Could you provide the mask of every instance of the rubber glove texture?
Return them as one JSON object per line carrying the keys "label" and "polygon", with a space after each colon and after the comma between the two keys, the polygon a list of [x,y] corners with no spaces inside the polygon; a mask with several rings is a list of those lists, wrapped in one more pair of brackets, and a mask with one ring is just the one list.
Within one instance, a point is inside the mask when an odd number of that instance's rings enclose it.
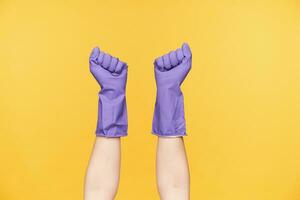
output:
{"label": "rubber glove texture", "polygon": [[100,85],[101,89],[99,93],[98,110],[98,116],[96,132],[96,136],[113,137],[117,137],[126,136],[128,128],[127,112],[126,99],[125,95],[127,78],[127,64],[109,54],[102,51],[97,47],[92,50],[89,60],[90,67],[90,71]]}
{"label": "rubber glove texture", "polygon": [[168,53],[154,60],[154,67],[157,90],[155,107],[153,120],[152,127],[152,133],[159,136],[186,136],[186,125],[184,113],[184,103],[183,94],[180,87],[182,83],[185,79],[191,68],[192,56],[190,48],[188,44],[184,43],[182,47]]}

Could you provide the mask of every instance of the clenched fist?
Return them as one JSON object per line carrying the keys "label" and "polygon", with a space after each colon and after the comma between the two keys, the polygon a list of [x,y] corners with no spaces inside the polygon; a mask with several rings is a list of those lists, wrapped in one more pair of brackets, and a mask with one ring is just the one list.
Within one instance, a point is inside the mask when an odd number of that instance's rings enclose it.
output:
{"label": "clenched fist", "polygon": [[155,58],[154,67],[157,90],[157,93],[152,128],[152,133],[161,136],[181,136],[186,135],[186,126],[184,114],[184,108],[183,95],[181,91],[180,87],[182,83],[191,69],[192,57],[191,51],[188,44],[184,43],[181,48],[177,49],[166,54],[156,59]]}
{"label": "clenched fist", "polygon": [[99,92],[98,119],[96,133],[97,136],[112,137],[118,137],[127,135],[128,124],[127,119],[127,113],[125,93],[126,88],[127,74],[127,64],[116,58],[102,51],[97,47],[93,49],[89,60],[90,66],[90,70],[92,74],[95,78],[101,87],[101,91]]}

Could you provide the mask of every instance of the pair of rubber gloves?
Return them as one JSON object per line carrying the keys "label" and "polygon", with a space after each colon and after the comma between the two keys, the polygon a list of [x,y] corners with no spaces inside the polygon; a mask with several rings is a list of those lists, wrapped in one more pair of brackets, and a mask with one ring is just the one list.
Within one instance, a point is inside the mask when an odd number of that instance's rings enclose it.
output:
{"label": "pair of rubber gloves", "polygon": [[[155,108],[152,127],[152,133],[161,136],[182,136],[186,135],[186,126],[184,114],[184,104],[183,95],[180,86],[191,69],[192,55],[188,44],[184,43],[182,47],[168,53],[156,59],[155,58],[154,67],[157,90]],[[92,50],[89,60],[91,72],[101,87],[101,91],[99,92],[98,119],[96,133],[97,136],[112,137],[117,137],[126,136],[128,127],[126,100],[125,94],[128,68],[126,63],[102,51],[97,47]]]}

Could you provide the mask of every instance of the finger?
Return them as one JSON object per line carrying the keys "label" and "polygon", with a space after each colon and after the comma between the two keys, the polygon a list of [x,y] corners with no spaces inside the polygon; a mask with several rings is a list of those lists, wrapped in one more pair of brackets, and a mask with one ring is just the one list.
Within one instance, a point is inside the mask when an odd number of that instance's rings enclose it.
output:
{"label": "finger", "polygon": [[103,61],[104,57],[104,54],[106,54],[102,51],[100,51],[100,52],[97,59],[98,64],[100,64],[101,65]]}
{"label": "finger", "polygon": [[164,68],[166,69],[170,69],[171,68],[171,64],[170,59],[168,54],[165,54],[163,57]]}
{"label": "finger", "polygon": [[171,51],[169,55],[170,57],[170,61],[172,66],[174,67],[175,66],[179,64],[177,63],[179,63],[176,55],[176,51]]}
{"label": "finger", "polygon": [[103,68],[108,69],[109,66],[111,61],[111,56],[108,54],[104,54],[104,56],[102,66]]}
{"label": "finger", "polygon": [[119,59],[115,68],[115,73],[120,74],[123,69],[124,66],[126,66],[126,63],[125,63],[120,60]]}
{"label": "finger", "polygon": [[90,60],[92,61],[96,61],[99,54],[100,53],[100,49],[97,47],[93,48],[93,49],[90,55]]}
{"label": "finger", "polygon": [[183,57],[183,53],[182,48],[180,48],[176,50],[176,55],[179,62],[181,62],[184,56]]}
{"label": "finger", "polygon": [[117,64],[118,63],[118,59],[114,57],[113,58],[112,56],[110,65],[108,69],[110,72],[114,72]]}
{"label": "finger", "polygon": [[182,45],[182,49],[184,57],[189,58],[190,58],[192,54],[189,46],[187,43],[185,43]]}
{"label": "finger", "polygon": [[163,60],[163,58],[161,57],[157,58],[155,61],[155,65],[161,70],[162,70],[164,65]]}

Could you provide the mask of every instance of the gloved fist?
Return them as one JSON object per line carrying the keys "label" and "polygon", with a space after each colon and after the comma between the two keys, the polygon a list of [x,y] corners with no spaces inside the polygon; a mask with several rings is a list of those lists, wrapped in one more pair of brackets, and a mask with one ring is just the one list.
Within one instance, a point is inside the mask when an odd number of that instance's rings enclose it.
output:
{"label": "gloved fist", "polygon": [[176,85],[180,86],[189,72],[191,68],[192,55],[191,52],[190,48],[188,44],[184,43],[181,48],[179,48],[175,50],[156,59],[155,60],[154,64],[155,68],[155,75],[157,86],[157,88],[165,87],[169,87],[175,84]]}
{"label": "gloved fist", "polygon": [[157,93],[152,128],[152,133],[161,136],[181,136],[186,135],[186,126],[184,114],[184,108],[183,95],[180,88],[181,85],[191,68],[192,56],[189,46],[185,42],[182,47],[176,50],[162,56],[156,59],[154,63],[155,76],[157,89]]}
{"label": "gloved fist", "polygon": [[97,47],[95,48],[94,48],[90,56],[90,70],[93,75],[101,87],[101,93],[108,92],[108,98],[114,98],[119,95],[123,93],[124,94],[125,93],[127,77],[127,64],[116,58],[102,51]]}
{"label": "gloved fist", "polygon": [[118,137],[127,135],[128,124],[127,119],[127,113],[125,93],[126,88],[127,74],[127,64],[112,56],[108,54],[103,52],[97,47],[93,49],[89,60],[90,66],[90,70],[92,74],[95,78],[101,87],[101,91],[99,92],[98,115],[98,119],[96,133],[97,136],[112,137]]}

